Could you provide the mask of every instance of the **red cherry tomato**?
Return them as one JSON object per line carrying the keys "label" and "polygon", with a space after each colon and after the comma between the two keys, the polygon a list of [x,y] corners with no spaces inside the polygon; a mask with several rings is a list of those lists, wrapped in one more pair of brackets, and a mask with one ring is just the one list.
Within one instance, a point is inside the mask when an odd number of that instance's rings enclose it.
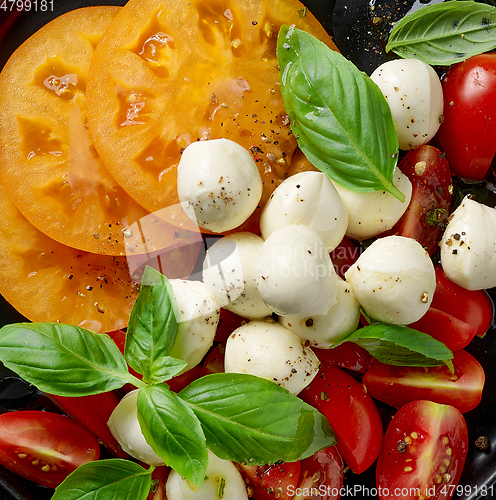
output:
{"label": "red cherry tomato", "polygon": [[340,277],[344,279],[345,272],[350,268],[359,257],[361,252],[360,247],[356,246],[351,240],[346,237],[344,237],[340,244],[330,253],[331,260],[334,266],[335,271]]}
{"label": "red cherry tomato", "polygon": [[114,456],[124,459],[129,458],[128,454],[124,452],[119,444],[112,434],[107,423],[112,413],[121,399],[114,391],[87,396],[77,397],[67,397],[52,395],[50,397],[61,409],[65,413],[75,418],[97,437]]}
{"label": "red cherry tomato", "polygon": [[344,463],[336,447],[328,447],[317,452],[312,456],[301,461],[301,470],[299,483],[293,500],[311,500],[318,498],[321,500],[336,500],[340,498],[344,475]]}
{"label": "red cherry tomato", "polygon": [[409,325],[410,327],[419,331],[430,335],[437,340],[444,343],[452,352],[461,349],[467,346],[477,333],[477,329],[473,326],[458,319],[446,312],[435,308],[431,306],[423,317],[415,323]]}
{"label": "red cherry tomato", "polygon": [[463,413],[475,408],[480,403],[485,380],[485,375],[481,366],[475,358],[463,349],[454,353],[453,363],[454,367],[453,376],[445,365],[437,367],[404,367],[387,365],[375,360],[370,365],[363,379],[369,394],[375,398],[392,406],[398,408],[410,401],[421,399],[430,400],[442,404],[448,404],[453,406]]}
{"label": "red cherry tomato", "polygon": [[225,369],[224,368],[225,344],[219,344],[213,349],[209,352],[204,361],[200,374],[200,377],[210,374],[215,373],[224,373]]}
{"label": "red cherry tomato", "polygon": [[[163,466],[155,467],[152,473],[152,485],[150,491],[148,495],[147,500],[167,500],[166,493],[166,484],[170,471],[169,467]],[[146,464],[142,464],[143,466],[148,467]]]}
{"label": "red cherry tomato", "polygon": [[312,347],[312,349],[320,360],[337,365],[345,369],[361,373],[365,372],[369,363],[373,358],[365,349],[353,342],[345,342],[331,349],[320,349]]}
{"label": "red cherry tomato", "polygon": [[376,475],[378,492],[380,500],[416,500],[420,498],[441,499],[450,499],[453,495],[460,478],[468,449],[468,435],[466,423],[461,413],[454,407],[427,401],[414,401],[402,407],[393,418],[389,425],[384,438],[383,449],[378,459]]}
{"label": "red cherry tomato", "polygon": [[195,380],[200,377],[202,367],[201,365],[197,365],[185,372],[166,381],[172,391],[179,392]]}
{"label": "red cherry tomato", "polygon": [[451,190],[452,182],[450,169],[440,150],[430,145],[424,145],[408,153],[400,163],[399,168],[410,180],[412,184],[412,197],[409,205],[405,213],[395,226],[386,234],[394,234],[412,238],[418,241],[431,255],[436,251],[451,209]]}
{"label": "red cherry tomato", "polygon": [[292,498],[297,486],[300,475],[300,462],[287,462],[282,464],[276,465],[256,466],[238,465],[247,485],[251,497],[257,500],[289,500]]}
{"label": "red cherry tomato", "polygon": [[57,414],[41,411],[32,410],[0,414],[0,464],[18,475],[42,485],[54,488],[63,481],[65,477],[79,466],[99,458],[100,450],[97,438],[92,434],[81,424],[72,418]]}
{"label": "red cherry tomato", "polygon": [[316,408],[328,419],[337,439],[337,448],[347,465],[356,473],[360,473],[370,467],[379,454],[383,433],[382,422],[377,407],[363,385],[357,381],[350,375],[337,366],[323,362],[320,371],[307,388],[302,391],[299,395],[303,400]]}
{"label": "red cherry tomato", "polygon": [[247,321],[246,319],[226,309],[221,308],[219,321],[215,337],[215,342],[226,342],[228,337],[233,331]]}
{"label": "red cherry tomato", "polygon": [[465,178],[480,180],[484,178],[490,166],[496,151],[496,143],[494,139],[496,132],[496,53],[489,53],[472,57],[454,66],[447,72],[442,81],[444,97],[444,120],[436,136],[437,141],[440,147],[445,153],[453,173]]}
{"label": "red cherry tomato", "polygon": [[431,306],[442,310],[450,314],[454,317],[476,328],[477,336],[482,337],[490,328],[493,320],[494,306],[489,296],[484,290],[470,291],[465,289],[449,280],[442,269],[442,266],[435,266],[436,272],[436,289]]}

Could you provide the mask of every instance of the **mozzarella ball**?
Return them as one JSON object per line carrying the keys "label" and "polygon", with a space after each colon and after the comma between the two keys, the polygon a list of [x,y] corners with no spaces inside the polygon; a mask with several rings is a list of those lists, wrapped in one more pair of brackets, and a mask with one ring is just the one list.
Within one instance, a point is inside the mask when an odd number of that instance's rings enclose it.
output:
{"label": "mozzarella ball", "polygon": [[193,485],[188,480],[184,479],[175,471],[171,470],[166,483],[166,495],[168,499],[175,500],[248,500],[246,486],[240,473],[236,466],[230,461],[220,459],[208,449],[208,464],[205,475],[205,480],[199,488]]}
{"label": "mozzarella ball", "polygon": [[469,290],[476,290],[496,287],[496,209],[486,206],[466,197],[461,204],[454,212],[451,217],[440,244],[441,250],[441,263],[444,271],[448,278],[459,285]]}
{"label": "mozzarella ball", "polygon": [[310,318],[298,318],[286,316],[280,316],[279,321],[283,326],[296,334],[304,341],[308,341],[311,346],[319,348],[329,348],[335,343],[342,340],[355,331],[359,323],[360,317],[360,306],[350,285],[338,276],[337,303],[333,305],[326,315],[309,317]]}
{"label": "mozzarella ball", "polygon": [[430,141],[436,133],[442,121],[443,109],[443,94],[441,81],[432,67],[416,59],[395,59],[387,62],[378,67],[372,74],[371,78],[380,88],[389,105],[399,141],[399,148],[405,150],[414,149]]}
{"label": "mozzarella ball", "polygon": [[320,236],[314,231],[306,226],[293,224],[281,228],[272,233],[262,245],[259,251],[254,271],[255,282],[259,292],[265,302],[271,310],[278,314],[301,317],[326,314],[336,302],[337,286],[337,277],[326,247]]}
{"label": "mozzarella ball", "polygon": [[197,365],[203,358],[212,345],[217,328],[220,314],[220,306],[213,295],[204,283],[197,281],[175,280],[170,280],[178,307],[179,317],[179,327],[175,343],[170,354],[172,357],[186,361],[188,365],[179,373],[183,373]]}
{"label": "mozzarella ball", "polygon": [[265,303],[259,293],[254,280],[254,268],[258,252],[263,242],[262,238],[252,233],[238,233],[229,235],[215,242],[207,252],[203,266],[203,279],[206,285],[213,293],[220,304],[227,309],[243,317],[251,319],[262,319],[273,314]]}
{"label": "mozzarella ball", "polygon": [[255,321],[237,328],[229,337],[226,344],[225,357],[225,373],[239,373],[250,374],[270,380],[285,388],[294,394],[298,394],[302,389],[308,385],[318,372],[320,363],[317,357],[309,347],[305,347],[298,336],[277,323]]}
{"label": "mozzarella ball", "polygon": [[436,286],[435,270],[429,255],[421,245],[413,239],[400,236],[389,236],[374,241],[361,255],[345,274],[346,279],[350,284],[357,299],[368,315],[377,320],[387,323],[405,325],[412,323],[418,320],[426,313],[430,306]]}
{"label": "mozzarella ball", "polygon": [[366,239],[376,236],[392,228],[405,212],[410,202],[412,193],[412,186],[410,180],[397,168],[394,173],[393,184],[405,195],[405,200],[401,202],[395,197],[387,191],[360,192],[352,191],[333,182],[347,209],[348,213],[348,227],[346,232],[346,236],[360,241]]}
{"label": "mozzarella ball", "polygon": [[264,208],[261,215],[260,226],[262,237],[265,239],[280,227],[291,224],[300,224],[305,225],[316,231],[321,237],[326,245],[329,252],[333,250],[342,240],[347,228],[348,222],[347,210],[339,194],[327,175],[320,172],[308,171],[299,173],[290,177],[280,184],[273,193]]}
{"label": "mozzarella ball", "polygon": [[226,139],[211,140],[194,142],[185,149],[180,160],[177,173],[177,185],[179,200],[190,209],[185,212],[202,227],[215,232],[223,232],[236,228],[246,220],[256,208],[260,200],[262,192],[262,181],[257,167],[251,155],[246,149],[234,142]]}
{"label": "mozzarella ball", "polygon": [[108,421],[110,431],[124,451],[134,458],[150,465],[164,465],[163,460],[157,456],[151,447],[146,441],[139,424],[137,413],[137,405],[138,389],[127,393],[118,404],[112,413]]}

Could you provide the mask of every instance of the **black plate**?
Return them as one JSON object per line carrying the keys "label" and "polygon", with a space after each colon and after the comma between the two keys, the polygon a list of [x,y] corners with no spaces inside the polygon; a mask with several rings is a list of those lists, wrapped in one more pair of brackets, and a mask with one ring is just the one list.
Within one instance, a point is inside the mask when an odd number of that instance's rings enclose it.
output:
{"label": "black plate", "polygon": [[[333,36],[342,53],[348,57],[362,70],[370,74],[377,66],[386,60],[381,43],[394,22],[419,3],[406,0],[386,0],[379,2],[364,0],[307,0],[303,1]],[[494,416],[496,412],[496,400],[491,393],[496,386],[496,328],[492,327],[484,339],[476,339],[466,348],[483,365],[486,375],[486,382],[481,405],[465,415],[469,430],[469,451],[465,468],[455,498],[470,500],[496,497],[496,425]],[[18,2],[0,0],[0,69],[4,65],[11,53],[32,34],[55,17],[76,8],[95,5],[124,5],[126,1],[49,0],[44,4],[48,7],[42,11],[41,0],[31,1],[32,7],[30,11],[17,11]],[[0,365],[0,411],[29,407],[39,408],[50,405],[38,392]],[[0,467],[0,500],[47,500],[51,498],[53,491],[24,480]],[[374,495],[375,479],[375,469],[373,467],[359,476],[349,472],[345,475],[345,484],[348,488],[346,496],[361,499],[378,498]],[[24,320],[0,295],[0,326]],[[475,449],[474,442],[480,436],[488,436],[490,443],[489,449],[484,452]],[[385,406],[379,406],[386,426],[392,410]],[[370,5],[374,5],[375,23],[371,22]],[[491,293],[494,302],[496,294],[493,289]]]}

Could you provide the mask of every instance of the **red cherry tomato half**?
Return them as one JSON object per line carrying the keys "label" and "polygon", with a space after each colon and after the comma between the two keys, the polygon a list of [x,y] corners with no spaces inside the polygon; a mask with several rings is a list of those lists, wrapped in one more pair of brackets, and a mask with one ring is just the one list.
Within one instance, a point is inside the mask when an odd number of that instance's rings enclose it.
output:
{"label": "red cherry tomato half", "polygon": [[450,314],[454,317],[476,328],[477,336],[482,337],[490,329],[493,319],[494,306],[489,296],[484,290],[470,291],[465,289],[451,281],[447,278],[441,266],[436,265],[436,289],[431,306],[442,310]]}
{"label": "red cherry tomato half", "polygon": [[382,422],[377,407],[363,385],[357,381],[350,375],[337,366],[323,362],[319,372],[309,385],[299,395],[304,401],[318,409],[329,421],[337,440],[337,448],[347,465],[356,473],[360,473],[367,469],[376,459],[380,450],[383,433]]}
{"label": "red cherry tomato half", "polygon": [[378,459],[376,475],[378,492],[381,500],[391,500],[395,499],[410,500],[422,498],[439,499],[450,499],[453,495],[460,478],[468,449],[468,435],[466,423],[461,413],[454,407],[427,401],[414,401],[402,407],[393,418],[389,425],[384,438],[383,449]]}
{"label": "red cherry tomato half", "polygon": [[343,279],[346,272],[354,263],[359,257],[361,252],[360,247],[356,246],[351,240],[346,237],[344,237],[340,244],[330,253],[332,263],[337,274]]}
{"label": "red cherry tomato half", "polygon": [[373,358],[365,349],[353,342],[345,342],[330,349],[320,349],[312,347],[312,349],[319,359],[320,360],[337,365],[345,369],[361,373],[365,373],[366,370],[369,363]]}
{"label": "red cherry tomato half", "polygon": [[394,234],[412,238],[418,241],[431,255],[436,251],[451,209],[451,196],[452,182],[450,168],[446,160],[439,149],[429,145],[423,145],[407,154],[399,164],[399,168],[410,180],[412,184],[412,197],[409,205],[405,213],[395,226],[386,234]]}
{"label": "red cherry tomato half", "polygon": [[238,465],[247,485],[251,497],[257,500],[289,500],[292,498],[297,486],[300,475],[300,462],[287,462],[282,464],[276,465],[256,466]]}
{"label": "red cherry tomato half", "polygon": [[444,100],[444,120],[436,136],[437,141],[440,147],[445,153],[453,173],[468,179],[483,180],[490,166],[496,151],[496,143],[494,139],[496,132],[496,53],[489,53],[472,57],[454,66],[447,72],[442,81]]}
{"label": "red cherry tomato half", "polygon": [[226,342],[228,337],[231,333],[245,322],[248,320],[226,309],[221,308],[219,321],[215,337],[215,342]]}
{"label": "red cherry tomato half", "polygon": [[224,373],[225,344],[219,344],[213,349],[209,352],[204,361],[200,374],[200,377],[210,374],[215,373]]}
{"label": "red cherry tomato half", "polygon": [[54,488],[63,481],[65,477],[79,466],[99,458],[100,450],[97,438],[92,434],[81,424],[72,418],[57,414],[41,411],[32,410],[0,414],[0,464],[20,476],[45,486]]}
{"label": "red cherry tomato half", "polygon": [[321,500],[336,500],[340,498],[344,475],[344,463],[336,447],[331,447],[320,450],[312,456],[301,461],[301,470],[299,483],[293,500],[313,500],[318,497]]}
{"label": "red cherry tomato half", "polygon": [[463,349],[454,353],[453,363],[454,367],[454,374],[452,375],[447,366],[429,367],[404,367],[388,365],[375,360],[370,365],[363,379],[369,393],[373,397],[398,409],[409,401],[424,399],[453,406],[463,413],[475,408],[480,403],[485,380],[485,375],[481,366],[475,358]]}
{"label": "red cherry tomato half", "polygon": [[129,455],[123,451],[121,447],[109,429],[108,422],[110,416],[120,401],[120,398],[117,393],[112,391],[93,395],[78,397],[67,397],[52,395],[50,397],[61,409],[65,413],[76,419],[81,423],[99,439],[111,453],[117,457],[125,459],[129,458]]}

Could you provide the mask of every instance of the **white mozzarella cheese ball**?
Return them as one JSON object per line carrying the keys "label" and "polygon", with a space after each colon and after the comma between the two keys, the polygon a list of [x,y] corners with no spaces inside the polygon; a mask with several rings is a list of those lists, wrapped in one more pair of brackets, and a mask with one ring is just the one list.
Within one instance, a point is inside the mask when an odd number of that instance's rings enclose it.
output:
{"label": "white mozzarella cheese ball", "polygon": [[191,281],[174,279],[170,281],[178,307],[179,317],[179,327],[176,341],[170,355],[175,358],[185,360],[188,364],[180,373],[184,372],[194,367],[201,361],[212,345],[218,324],[220,313],[220,307],[213,294],[204,283],[197,281]]}
{"label": "white mozzarella cheese ball", "polygon": [[392,228],[405,212],[410,202],[412,193],[412,186],[410,180],[397,168],[394,173],[393,184],[405,195],[405,199],[402,203],[395,197],[387,191],[359,192],[353,191],[333,182],[344,203],[348,212],[348,227],[346,233],[347,237],[361,241],[376,236]]}
{"label": "white mozzarella cheese ball", "polygon": [[405,325],[412,323],[418,320],[426,313],[430,306],[436,286],[435,270],[429,255],[421,245],[413,239],[400,236],[389,236],[377,240],[367,248],[344,275],[355,293],[357,299],[368,315],[377,320],[387,323]]}
{"label": "white mozzarella cheese ball", "polygon": [[210,140],[194,142],[187,147],[182,154],[177,173],[177,185],[179,200],[193,210],[194,218],[188,209],[186,214],[197,221],[199,226],[215,232],[223,232],[236,228],[246,220],[256,208],[260,200],[262,192],[262,181],[257,167],[251,155],[246,149],[234,142],[227,139]]}
{"label": "white mozzarella cheese ball", "polygon": [[332,251],[340,243],[344,236],[348,225],[348,217],[347,210],[339,194],[327,175],[320,172],[309,171],[299,173],[290,177],[280,184],[273,193],[262,211],[260,223],[262,237],[265,239],[276,230],[282,226],[292,224],[300,224],[305,225],[316,231],[322,238],[327,247],[328,251]]}
{"label": "white mozzarella cheese ball", "polygon": [[476,290],[496,287],[496,209],[486,206],[466,197],[461,204],[454,212],[446,229],[441,242],[441,264],[448,278],[459,285],[469,290]]}
{"label": "white mozzarella cheese ball", "polygon": [[157,455],[146,441],[139,424],[137,413],[137,405],[138,389],[127,393],[118,404],[112,413],[108,421],[110,431],[124,451],[134,458],[150,465],[164,465],[163,460]]}
{"label": "white mozzarella cheese ball", "polygon": [[199,488],[195,486],[187,480],[182,478],[178,473],[172,470],[169,475],[166,484],[166,495],[168,499],[175,500],[248,500],[246,486],[238,469],[232,462],[221,459],[208,450],[208,464],[205,476],[205,480]]}
{"label": "white mozzarella cheese ball", "polygon": [[277,314],[301,317],[326,314],[336,302],[337,286],[337,277],[325,244],[320,236],[314,231],[306,226],[293,224],[280,228],[270,235],[260,248],[254,272],[256,286],[265,303]]}
{"label": "white mozzarella cheese ball", "polygon": [[225,357],[225,373],[241,373],[255,375],[273,381],[296,395],[307,386],[318,372],[320,363],[317,357],[309,347],[305,347],[298,336],[277,323],[255,321],[237,328],[229,337],[226,344]]}
{"label": "white mozzarella cheese ball", "polygon": [[311,346],[319,348],[328,348],[337,342],[342,340],[355,331],[359,323],[360,317],[360,305],[357,300],[351,287],[347,282],[338,277],[337,302],[329,311],[326,315],[306,318],[299,318],[284,316],[279,316],[279,322],[286,328],[298,335],[300,339],[308,341]]}
{"label": "white mozzarella cheese ball", "polygon": [[414,149],[430,141],[436,133],[442,121],[443,109],[443,94],[442,87],[439,77],[432,67],[416,59],[395,59],[387,62],[378,67],[372,74],[371,78],[380,88],[389,105],[399,141],[399,148],[405,150]]}
{"label": "white mozzarella cheese ball", "polygon": [[207,252],[203,266],[203,279],[206,285],[214,294],[219,303],[227,309],[243,317],[251,319],[262,319],[273,314],[265,303],[259,293],[254,280],[254,268],[258,252],[263,242],[262,238],[252,233],[238,233],[229,235],[215,242]]}

